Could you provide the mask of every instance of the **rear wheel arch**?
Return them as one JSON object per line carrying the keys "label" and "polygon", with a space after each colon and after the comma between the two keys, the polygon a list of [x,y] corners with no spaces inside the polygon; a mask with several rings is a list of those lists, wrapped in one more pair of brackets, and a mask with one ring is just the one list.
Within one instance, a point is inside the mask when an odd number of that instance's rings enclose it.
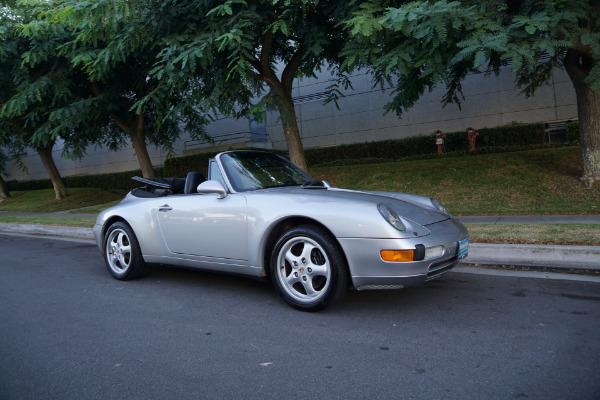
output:
{"label": "rear wheel arch", "polygon": [[122,222],[126,224],[131,228],[131,226],[123,217],[117,216],[112,216],[104,222],[102,230],[102,238],[104,238],[108,230],[114,223],[118,222]]}

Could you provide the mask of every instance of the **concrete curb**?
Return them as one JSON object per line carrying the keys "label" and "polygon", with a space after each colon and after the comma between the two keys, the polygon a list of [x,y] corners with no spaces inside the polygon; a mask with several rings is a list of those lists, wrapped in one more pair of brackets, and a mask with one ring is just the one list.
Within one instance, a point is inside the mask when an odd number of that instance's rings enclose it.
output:
{"label": "concrete curb", "polygon": [[471,243],[469,247],[469,255],[462,263],[467,264],[508,265],[525,266],[546,267],[570,269],[589,269],[600,270],[600,246],[571,246],[549,245],[534,245]]}
{"label": "concrete curb", "polygon": [[50,225],[30,224],[0,223],[0,232],[16,233],[32,235],[54,236],[92,240],[94,240],[93,232],[92,228],[78,227],[58,226]]}
{"label": "concrete curb", "polygon": [[[600,246],[571,246],[549,245],[517,245],[470,243],[469,250],[469,256],[460,263],[464,264],[505,265],[560,268],[567,269],[587,269],[600,270]],[[28,224],[0,223],[0,232],[82,239],[87,240],[94,240],[93,232],[91,228]]]}

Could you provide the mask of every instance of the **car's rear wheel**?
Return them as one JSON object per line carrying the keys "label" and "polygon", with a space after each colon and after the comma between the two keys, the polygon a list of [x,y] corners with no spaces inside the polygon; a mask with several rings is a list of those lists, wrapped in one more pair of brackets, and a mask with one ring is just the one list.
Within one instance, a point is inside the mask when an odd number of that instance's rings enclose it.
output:
{"label": "car's rear wheel", "polygon": [[348,286],[348,269],[344,255],[337,241],[326,231],[310,224],[293,228],[284,233],[276,243],[271,259],[271,276],[275,287],[286,303],[298,309],[306,311],[316,311],[324,308],[340,300],[346,293]]}
{"label": "car's rear wheel", "polygon": [[139,244],[133,231],[129,225],[120,221],[112,224],[107,231],[104,240],[104,256],[107,268],[113,277],[120,280],[128,280],[138,278],[148,273],[148,266],[144,261],[141,253]]}

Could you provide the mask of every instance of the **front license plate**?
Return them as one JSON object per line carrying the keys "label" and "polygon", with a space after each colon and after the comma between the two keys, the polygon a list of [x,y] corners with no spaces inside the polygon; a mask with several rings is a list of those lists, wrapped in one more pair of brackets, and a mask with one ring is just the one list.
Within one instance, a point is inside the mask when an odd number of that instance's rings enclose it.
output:
{"label": "front license plate", "polygon": [[462,259],[466,258],[468,254],[469,238],[467,238],[459,242],[458,251],[458,258],[462,260]]}

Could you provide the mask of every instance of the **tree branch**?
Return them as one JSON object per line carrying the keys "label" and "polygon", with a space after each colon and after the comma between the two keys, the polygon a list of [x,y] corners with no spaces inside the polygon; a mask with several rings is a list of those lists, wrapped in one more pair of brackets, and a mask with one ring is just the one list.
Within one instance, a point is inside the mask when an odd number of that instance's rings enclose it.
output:
{"label": "tree branch", "polygon": [[140,135],[143,131],[144,125],[144,114],[145,113],[141,112],[136,116],[136,126],[135,128],[136,134]]}
{"label": "tree branch", "polygon": [[[130,134],[130,124],[128,124],[119,117],[116,113],[112,112],[111,111],[110,116],[118,127],[128,134]],[[91,82],[90,83],[91,89],[95,97],[99,97],[103,93],[98,85],[97,81],[93,81]]]}
{"label": "tree branch", "polygon": [[91,89],[94,95],[94,96],[99,97],[102,93],[96,81],[91,81],[90,84]]}
{"label": "tree branch", "polygon": [[581,83],[585,80],[591,68],[592,59],[586,54],[575,48],[570,48],[572,49],[567,50],[563,63],[565,69],[569,75],[574,84]]}
{"label": "tree branch", "polygon": [[260,63],[260,67],[258,70],[260,74],[260,80],[262,80],[272,87],[282,85],[277,76],[271,67],[270,63],[270,59],[272,50],[273,42],[274,35],[272,30],[269,30],[264,34],[261,45]]}
{"label": "tree branch", "polygon": [[270,67],[269,61],[272,48],[273,36],[273,32],[270,28],[263,37],[261,49],[260,60],[261,70],[258,72],[263,73],[269,69]]}
{"label": "tree branch", "polygon": [[282,73],[281,82],[283,86],[286,90],[291,90],[293,82],[294,77],[302,62],[304,55],[306,54],[307,48],[304,43],[302,43],[292,57]]}
{"label": "tree branch", "polygon": [[254,79],[258,81],[264,81],[264,79],[262,75],[257,73],[248,72],[246,75],[247,75],[247,77]]}
{"label": "tree branch", "polygon": [[144,96],[148,96],[151,92],[153,87],[152,80],[153,79],[148,79],[145,86],[144,91]]}
{"label": "tree branch", "polygon": [[[247,60],[249,63],[258,73],[252,75],[259,76],[260,76],[261,72],[261,64],[259,60],[255,58],[247,58]],[[255,79],[257,79],[256,76]]]}
{"label": "tree branch", "polygon": [[270,28],[265,34],[262,41],[260,52],[260,68],[259,72],[262,73],[270,69],[269,60],[271,54],[271,50],[273,46],[273,32]]}

